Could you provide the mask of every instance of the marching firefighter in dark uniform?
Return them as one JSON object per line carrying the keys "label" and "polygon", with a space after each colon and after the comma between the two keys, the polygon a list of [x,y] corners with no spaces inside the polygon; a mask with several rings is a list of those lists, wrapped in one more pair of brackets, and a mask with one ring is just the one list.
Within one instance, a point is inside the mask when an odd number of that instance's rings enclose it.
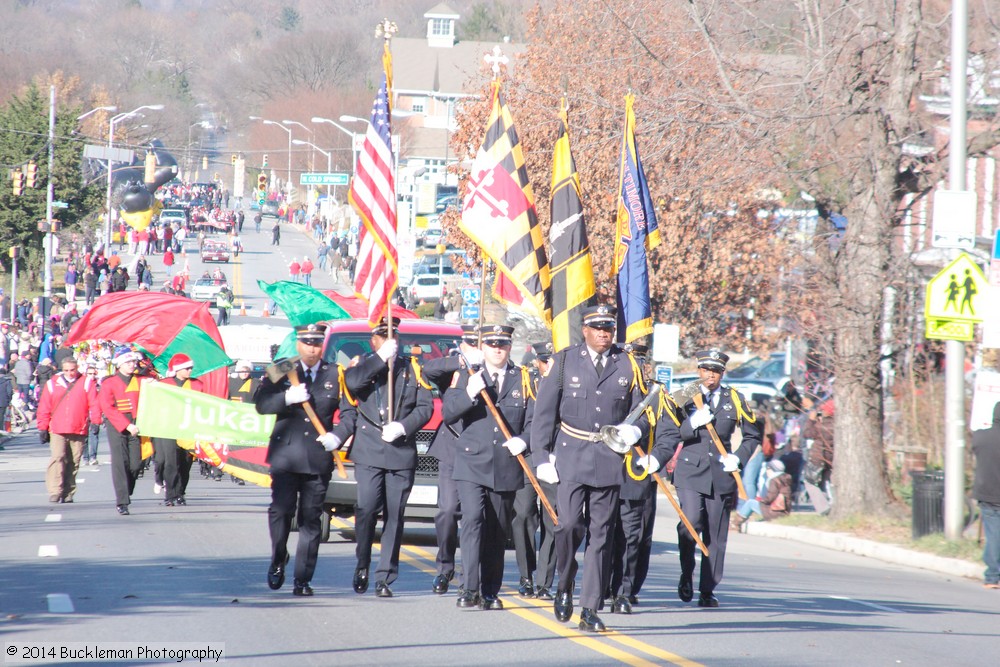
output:
{"label": "marching firefighter in dark uniform", "polygon": [[[400,544],[403,530],[403,512],[414,482],[417,459],[416,436],[433,414],[432,393],[420,383],[419,368],[414,360],[396,355],[398,345],[396,336],[389,337],[389,323],[384,319],[372,330],[371,345],[374,352],[355,366],[344,371],[345,398],[357,408],[357,424],[351,452],[357,485],[357,500],[355,517],[357,562],[352,584],[356,593],[362,594],[368,590],[371,554],[376,522],[380,512],[384,518],[380,557],[375,575],[376,597],[389,598],[393,596],[390,586],[398,576]],[[389,361],[393,369],[392,395],[389,396]],[[393,332],[398,328],[399,318],[392,318]]]}
{"label": "marching firefighter in dark uniform", "polygon": [[[612,613],[631,614],[633,605],[638,604],[638,596],[648,572],[656,510],[657,486],[650,473],[643,466],[639,459],[631,452],[625,456],[625,477],[621,488],[612,559],[612,569],[609,595]],[[667,439],[676,444],[679,440],[679,425],[678,408],[667,392],[662,391],[657,406],[649,408],[654,417],[656,446],[665,446]],[[648,350],[647,346],[635,344],[628,347],[642,367]],[[643,448],[647,453],[658,454],[654,447],[654,438],[648,438]]]}
{"label": "marching firefighter in dark uniform", "polygon": [[[534,404],[528,370],[509,362],[513,327],[495,324],[482,330],[483,369],[472,375],[456,375],[453,386],[444,397],[443,420],[456,427],[459,434],[456,446],[454,474],[463,510],[460,541],[465,589],[456,602],[459,608],[504,609],[498,594],[502,584],[506,535],[510,529],[515,492],[525,484],[523,470],[515,457],[526,452]],[[480,393],[485,390],[512,436],[507,439],[500,422],[489,409]]]}
{"label": "marching firefighter in dark uniform", "polygon": [[108,437],[112,463],[112,478],[116,499],[116,510],[121,515],[128,515],[131,496],[143,465],[138,427],[135,422],[140,392],[140,381],[135,372],[142,355],[128,347],[116,348],[113,360],[117,372],[103,381],[98,395]]}
{"label": "marching firefighter in dark uniform", "polygon": [[[515,495],[512,525],[512,534],[519,574],[519,595],[523,597],[536,597],[546,600],[553,600],[551,591],[556,569],[554,526],[551,518],[542,506],[532,484],[525,484]],[[548,373],[553,352],[553,345],[551,341],[532,343],[532,367],[528,370],[531,376],[533,391],[537,392],[538,383]],[[540,480],[539,484],[552,507],[556,507],[556,486]],[[536,555],[536,533],[541,523],[541,536]],[[538,586],[534,587],[536,573]]]}
{"label": "marching firefighter in dark uniform", "polygon": [[[164,505],[170,507],[177,505],[183,506],[187,504],[185,496],[192,464],[192,458],[188,451],[178,445],[175,439],[152,437],[156,458],[163,476],[165,495]],[[194,361],[186,354],[179,353],[172,356],[168,365],[167,376],[159,381],[170,385],[197,391],[204,391],[202,383],[198,380],[191,377],[194,367]]]}
{"label": "marching firefighter in dark uniform", "polygon": [[[618,511],[619,488],[623,480],[623,454],[641,438],[648,425],[646,417],[641,415],[634,425],[624,424],[625,417],[643,400],[641,371],[633,358],[613,342],[617,310],[601,304],[586,309],[583,318],[584,343],[565,348],[554,355],[552,368],[539,386],[531,434],[532,450],[539,480],[557,484],[557,510],[560,525],[556,528],[556,546],[559,583],[553,606],[557,620],[565,622],[572,616],[574,583],[577,569],[576,552],[581,544],[586,544],[580,600],[582,607],[579,626],[583,631],[600,632],[607,629],[597,613],[610,580],[612,538]],[[618,442],[606,442],[600,435],[601,427],[614,425]],[[619,441],[627,448],[618,448]]]}
{"label": "marching firefighter in dark uniform", "polygon": [[[455,573],[455,556],[458,545],[458,522],[460,515],[460,505],[456,483],[453,478],[456,434],[454,427],[442,421],[427,452],[438,460],[438,510],[435,516],[435,527],[438,548],[436,557],[437,573],[432,584],[433,593],[445,594]],[[467,373],[468,366],[481,366],[482,355],[478,347],[477,325],[462,325],[463,334],[459,348],[452,351],[459,353],[430,360],[422,366],[422,374],[425,381],[436,387],[443,398],[457,373]]]}
{"label": "marching firefighter in dark uniform", "polygon": [[[681,507],[709,550],[709,556],[701,559],[698,606],[712,608],[720,606],[713,592],[722,579],[731,512],[736,503],[737,487],[732,473],[745,465],[762,440],[762,421],[757,419],[743,396],[737,391],[721,384],[729,356],[716,349],[696,353],[703,407],[698,408],[693,398],[685,401],[681,407],[680,439],[683,447],[676,462],[673,481]],[[678,523],[678,533],[681,573],[677,594],[683,602],[692,601],[696,543],[683,524]],[[656,449],[646,462],[646,469],[654,472],[673,456],[677,446],[670,437],[661,438],[658,432]],[[731,437],[738,426],[742,431],[742,443],[736,452],[731,452]],[[727,453],[721,456],[707,427],[712,424]]]}
{"label": "marching firefighter in dark uniform", "polygon": [[[334,466],[333,457],[353,431],[355,415],[351,406],[342,407],[338,425],[334,429],[333,418],[341,403],[339,366],[322,361],[322,349],[326,328],[325,324],[309,324],[296,327],[298,361],[294,365],[301,384],[292,385],[287,376],[276,382],[264,377],[253,398],[258,414],[276,414],[276,422],[269,441],[267,458],[270,468],[272,500],[268,512],[271,543],[271,561],[267,574],[267,585],[275,591],[284,584],[288,559],[287,542],[293,518],[298,518],[298,542],[295,562],[293,596],[313,596],[310,584],[317,562],[321,533],[321,516],[327,489]],[[309,402],[327,433],[320,435],[302,406]]]}

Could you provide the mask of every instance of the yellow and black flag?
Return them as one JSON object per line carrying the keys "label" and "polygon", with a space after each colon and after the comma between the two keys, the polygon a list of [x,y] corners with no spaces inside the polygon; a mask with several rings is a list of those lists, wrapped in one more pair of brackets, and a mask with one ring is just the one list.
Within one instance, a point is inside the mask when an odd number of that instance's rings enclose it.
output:
{"label": "yellow and black flag", "polygon": [[553,346],[556,351],[583,341],[582,332],[582,312],[595,295],[595,283],[583,210],[580,180],[571,151],[567,112],[564,104],[560,114],[561,122],[554,150],[551,190],[551,225],[549,235],[550,250],[553,318]]}
{"label": "yellow and black flag", "polygon": [[501,302],[521,306],[533,312],[549,325],[552,315],[549,266],[522,150],[512,117],[501,92],[499,82],[494,80],[492,90],[492,107],[483,141],[473,163],[464,195],[460,227],[497,266],[497,277],[493,293]]}

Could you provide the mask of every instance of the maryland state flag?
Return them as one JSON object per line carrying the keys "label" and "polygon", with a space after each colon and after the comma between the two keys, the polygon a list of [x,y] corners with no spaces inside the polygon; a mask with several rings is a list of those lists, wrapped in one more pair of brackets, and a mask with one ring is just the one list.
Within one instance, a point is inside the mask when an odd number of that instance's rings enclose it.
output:
{"label": "maryland state flag", "polygon": [[494,81],[492,88],[492,107],[483,141],[472,166],[464,198],[460,227],[497,266],[498,275],[494,285],[494,294],[501,302],[520,306],[532,311],[548,324],[552,315],[549,267],[522,151],[511,114],[503,99],[499,82]]}
{"label": "maryland state flag", "polygon": [[580,179],[571,153],[567,113],[564,105],[560,112],[561,123],[554,150],[551,192],[551,224],[549,238],[551,257],[551,273],[553,320],[553,345],[556,351],[583,341],[582,332],[582,311],[595,294],[595,284],[582,203]]}
{"label": "maryland state flag", "polygon": [[635,138],[634,96],[630,93],[626,97],[626,118],[620,162],[619,193],[616,222],[615,247],[612,275],[617,274],[618,342],[630,342],[653,332],[649,290],[647,252],[659,245],[660,240],[653,203],[644,174]]}

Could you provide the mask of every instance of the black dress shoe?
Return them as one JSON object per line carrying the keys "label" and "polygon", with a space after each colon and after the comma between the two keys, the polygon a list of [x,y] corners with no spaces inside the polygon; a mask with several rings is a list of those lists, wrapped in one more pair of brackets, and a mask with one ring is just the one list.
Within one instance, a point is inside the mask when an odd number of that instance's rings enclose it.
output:
{"label": "black dress shoe", "polygon": [[711,593],[701,593],[697,603],[699,607],[712,608],[719,608],[719,600]]}
{"label": "black dress shoe", "polygon": [[369,576],[368,569],[359,567],[355,571],[353,579],[353,588],[356,594],[363,594],[368,590],[369,582]]}
{"label": "black dress shoe", "polygon": [[626,596],[618,596],[614,602],[611,609],[612,613],[623,614],[632,614],[632,608],[631,604]]}
{"label": "black dress shoe", "polygon": [[277,590],[281,588],[285,580],[285,570],[290,556],[287,553],[283,563],[277,564],[272,563],[267,574],[267,582],[270,589]]}
{"label": "black dress shoe", "polygon": [[684,602],[690,602],[693,597],[693,590],[692,577],[689,573],[688,575],[682,574],[677,589],[680,600]]}
{"label": "black dress shoe", "polygon": [[496,597],[482,597],[480,603],[480,608],[483,610],[502,610],[504,607],[502,601]]}
{"label": "black dress shoe", "polygon": [[130,513],[127,505],[117,505],[116,509],[119,515],[129,515]]}
{"label": "black dress shoe", "polygon": [[552,594],[547,587],[538,587],[534,596],[538,599],[549,601],[552,601],[554,598]]}
{"label": "black dress shoe", "polygon": [[433,581],[432,590],[435,594],[442,595],[448,592],[451,576],[444,574],[438,574]]}
{"label": "black dress shoe", "polygon": [[163,505],[163,506],[170,507],[174,507],[176,503],[176,501],[172,500],[164,500]]}
{"label": "black dress shoe", "polygon": [[181,496],[175,500],[176,505],[185,506],[187,505],[185,497]]}
{"label": "black dress shoe", "polygon": [[520,579],[518,592],[521,597],[530,598],[535,597],[534,586],[533,581],[531,577],[521,577]]}
{"label": "black dress shoe", "polygon": [[313,596],[314,592],[308,582],[301,582],[295,579],[293,590],[293,595],[298,596]]}
{"label": "black dress shoe", "polygon": [[569,620],[573,611],[572,595],[568,592],[558,592],[555,598],[553,606],[556,619],[561,622],[565,622]]}
{"label": "black dress shoe", "polygon": [[465,591],[460,594],[457,600],[456,606],[460,608],[478,608],[480,603],[480,596],[476,593],[469,591]]}
{"label": "black dress shoe", "polygon": [[595,611],[587,608],[584,608],[581,613],[580,618],[579,629],[588,632],[602,632],[606,631],[606,627]]}
{"label": "black dress shoe", "polygon": [[393,594],[388,584],[384,582],[377,582],[376,584],[375,591],[376,597],[383,598],[392,598]]}
{"label": "black dress shoe", "polygon": [[627,599],[632,606],[637,606],[639,605],[639,601],[637,595],[632,594],[634,595],[629,595]]}

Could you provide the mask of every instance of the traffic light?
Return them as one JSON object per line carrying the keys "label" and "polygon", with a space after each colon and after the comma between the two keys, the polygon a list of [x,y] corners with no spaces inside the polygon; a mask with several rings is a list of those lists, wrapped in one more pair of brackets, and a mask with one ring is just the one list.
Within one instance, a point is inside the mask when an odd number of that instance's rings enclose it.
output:
{"label": "traffic light", "polygon": [[36,187],[37,179],[38,166],[32,160],[27,164],[26,187],[32,188]]}
{"label": "traffic light", "polygon": [[257,182],[258,186],[258,190],[263,192],[267,190],[268,178],[266,174],[260,173],[258,176]]}
{"label": "traffic light", "polygon": [[40,232],[50,233],[57,233],[61,226],[58,220],[53,219],[47,221],[45,220],[39,221],[37,227]]}
{"label": "traffic light", "polygon": [[9,249],[9,257],[12,259],[17,259],[20,255],[18,246],[14,246]]}
{"label": "traffic light", "polygon": [[12,176],[12,181],[13,195],[18,196],[23,193],[24,185],[24,175],[19,168],[13,171]]}
{"label": "traffic light", "polygon": [[263,154],[262,166],[267,168],[268,164],[268,154]]}
{"label": "traffic light", "polygon": [[237,156],[236,154],[232,154],[231,157],[231,163],[234,167],[236,164],[237,160]]}
{"label": "traffic light", "polygon": [[203,156],[202,163],[202,169],[207,171],[208,167],[208,158],[207,156]]}

